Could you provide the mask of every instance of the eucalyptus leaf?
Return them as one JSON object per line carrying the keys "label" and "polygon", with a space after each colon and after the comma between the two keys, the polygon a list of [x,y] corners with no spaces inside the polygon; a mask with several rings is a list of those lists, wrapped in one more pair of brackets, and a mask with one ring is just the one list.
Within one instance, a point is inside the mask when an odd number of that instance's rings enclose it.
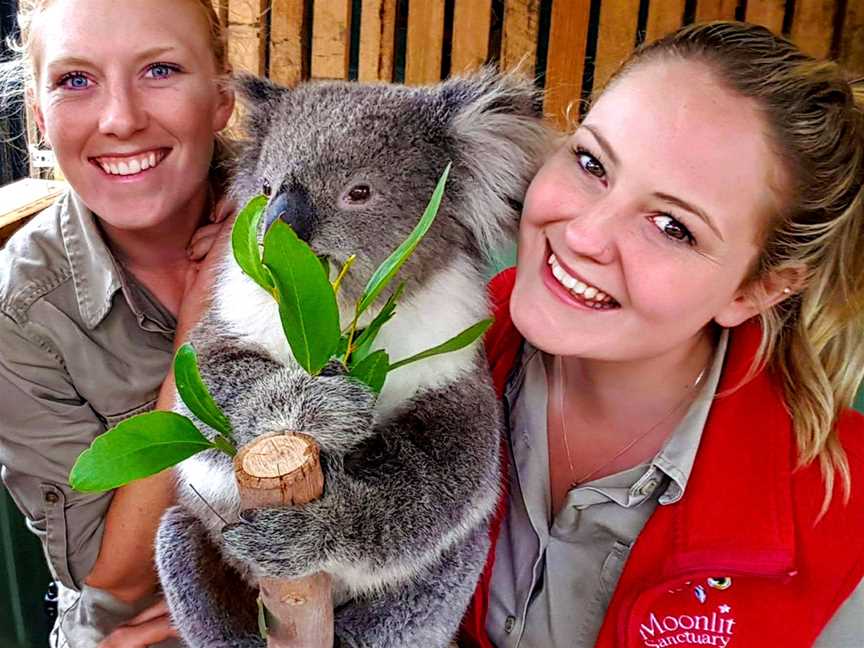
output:
{"label": "eucalyptus leaf", "polygon": [[221,411],[201,378],[197,363],[197,355],[194,349],[190,344],[186,343],[180,347],[175,355],[174,362],[174,373],[177,390],[186,406],[202,421],[219,432],[230,437],[232,432],[230,423]]}
{"label": "eucalyptus leaf", "polygon": [[492,318],[480,321],[460,333],[441,344],[399,361],[390,366],[388,370],[392,371],[408,364],[430,357],[459,350],[469,345],[482,336],[493,322]]}
{"label": "eucalyptus leaf", "polygon": [[243,209],[239,212],[232,229],[231,242],[234,258],[243,271],[268,293],[272,293],[274,286],[269,274],[262,264],[257,234],[260,222],[268,201],[267,197],[262,195],[251,199]]}
{"label": "eucalyptus leaf", "polygon": [[361,381],[366,384],[376,393],[380,393],[385,381],[389,366],[389,355],[383,350],[377,350],[369,355],[363,360],[350,369],[349,375]]}
{"label": "eucalyptus leaf", "polygon": [[273,280],[279,305],[279,313],[284,333],[294,356],[302,367],[312,375],[316,375],[330,359],[338,347],[341,336],[338,307],[333,289],[318,258],[307,244],[300,240],[292,228],[281,220],[276,220],[269,229],[264,238],[264,266],[268,269]]}
{"label": "eucalyptus leaf", "polygon": [[173,412],[154,411],[131,417],[96,438],[88,449],[79,455],[70,473],[69,482],[72,487],[80,491],[107,491],[121,486],[134,480],[150,476],[172,466],[197,453],[215,447],[212,443],[203,436],[188,418]]}
{"label": "eucalyptus leaf", "polygon": [[368,306],[373,303],[380,293],[414,251],[422,238],[431,226],[437,214],[450,170],[452,164],[448,164],[440,178],[422,217],[409,236],[376,270],[368,281],[363,294],[357,308],[358,315],[365,311]]}
{"label": "eucalyptus leaf", "polygon": [[351,355],[352,363],[358,363],[363,360],[368,356],[375,339],[382,326],[390,320],[395,312],[396,304],[404,289],[404,281],[397,288],[370,324],[361,333],[356,339],[355,343],[355,347]]}

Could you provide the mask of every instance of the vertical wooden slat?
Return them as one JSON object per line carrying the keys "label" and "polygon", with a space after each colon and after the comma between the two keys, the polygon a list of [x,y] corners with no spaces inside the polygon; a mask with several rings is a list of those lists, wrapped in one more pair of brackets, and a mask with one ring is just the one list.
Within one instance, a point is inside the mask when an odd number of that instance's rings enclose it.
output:
{"label": "vertical wooden slat", "polygon": [[601,4],[593,86],[595,91],[601,89],[611,75],[632,51],[635,43],[640,0],[618,0],[617,2]]}
{"label": "vertical wooden slat", "polygon": [[786,0],[748,0],[746,8],[745,17],[746,21],[752,23],[761,25],[767,28],[777,35],[781,34],[784,20]]}
{"label": "vertical wooden slat", "polygon": [[[546,76],[546,97],[544,111],[564,130],[570,125],[568,118],[568,107],[575,106],[580,98],[590,10],[590,2],[573,3],[568,0],[554,0],[552,7]],[[572,111],[576,117],[579,111]]]}
{"label": "vertical wooden slat", "polygon": [[844,67],[851,73],[859,76],[864,75],[864,3],[854,1],[850,1],[847,5],[843,32],[840,45],[839,60]]}
{"label": "vertical wooden slat", "polygon": [[223,27],[226,27],[228,23],[228,0],[212,0],[212,5],[219,19],[220,23]]}
{"label": "vertical wooden slat", "polygon": [[698,0],[695,17],[695,21],[726,20],[733,20],[735,17],[735,12],[738,2],[737,0]]}
{"label": "vertical wooden slat", "polygon": [[271,0],[270,31],[270,56],[268,77],[275,82],[287,85],[293,85],[302,80],[303,72],[303,48],[304,36],[303,29],[305,14],[305,0]]}
{"label": "vertical wooden slat", "polygon": [[806,53],[817,58],[826,58],[829,54],[833,32],[833,18],[836,4],[835,0],[796,0],[790,35],[790,38]]}
{"label": "vertical wooden slat", "polygon": [[230,0],[228,6],[228,52],[229,60],[235,71],[245,71],[255,74],[264,74],[265,48],[263,22],[264,13],[268,7],[268,0]]}
{"label": "vertical wooden slat", "polygon": [[488,55],[489,32],[491,21],[491,0],[455,0],[451,58],[451,69],[453,73],[457,73],[478,68],[484,64]]}
{"label": "vertical wooden slat", "polygon": [[396,13],[396,0],[362,0],[361,15],[358,80],[363,81],[392,81],[393,77]]}
{"label": "vertical wooden slat", "polygon": [[651,0],[649,7],[648,18],[646,26],[646,33],[645,42],[650,42],[666,35],[678,29],[683,23],[683,19],[685,7],[685,0]]}
{"label": "vertical wooden slat", "polygon": [[536,62],[539,21],[540,0],[505,0],[500,64],[502,69],[507,70],[519,67],[524,74],[534,77]]}
{"label": "vertical wooden slat", "polygon": [[435,82],[440,80],[441,71],[445,4],[443,0],[409,0],[406,50],[405,83],[415,85]]}
{"label": "vertical wooden slat", "polygon": [[351,24],[351,0],[316,0],[314,4],[312,27],[312,49],[310,65],[310,77],[320,79],[346,79],[348,75]]}

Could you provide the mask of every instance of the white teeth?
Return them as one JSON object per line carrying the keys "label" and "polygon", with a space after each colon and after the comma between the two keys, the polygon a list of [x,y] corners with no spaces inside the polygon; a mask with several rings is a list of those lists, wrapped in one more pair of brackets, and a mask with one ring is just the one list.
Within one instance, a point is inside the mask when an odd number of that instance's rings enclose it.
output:
{"label": "white teeth", "polygon": [[157,154],[152,152],[135,158],[130,158],[122,160],[114,160],[110,161],[96,160],[100,167],[107,173],[114,175],[132,175],[156,166],[157,164]]}
{"label": "white teeth", "polygon": [[587,304],[594,308],[601,308],[605,305],[614,301],[610,296],[595,287],[588,285],[572,276],[568,273],[558,264],[557,259],[553,253],[548,258],[547,262],[551,267],[552,274],[559,282],[573,294],[582,296],[582,298],[592,303]]}

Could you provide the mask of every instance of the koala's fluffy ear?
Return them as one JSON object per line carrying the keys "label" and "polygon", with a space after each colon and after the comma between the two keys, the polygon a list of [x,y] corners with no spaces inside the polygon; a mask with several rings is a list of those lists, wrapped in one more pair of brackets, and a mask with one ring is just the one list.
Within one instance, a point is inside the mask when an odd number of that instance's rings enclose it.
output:
{"label": "koala's fluffy ear", "polygon": [[462,216],[474,234],[480,248],[488,253],[494,252],[514,239],[525,190],[553,144],[552,131],[542,122],[541,96],[531,80],[515,74],[502,74],[488,68],[470,76],[453,78],[439,86],[439,97],[447,123],[446,128],[453,143],[454,179],[461,186],[468,208]]}
{"label": "koala's fluffy ear", "polygon": [[246,122],[251,131],[257,134],[263,134],[269,126],[270,119],[274,113],[274,106],[285,93],[290,91],[286,88],[275,84],[264,78],[241,72],[234,77],[234,87],[236,92],[246,109]]}

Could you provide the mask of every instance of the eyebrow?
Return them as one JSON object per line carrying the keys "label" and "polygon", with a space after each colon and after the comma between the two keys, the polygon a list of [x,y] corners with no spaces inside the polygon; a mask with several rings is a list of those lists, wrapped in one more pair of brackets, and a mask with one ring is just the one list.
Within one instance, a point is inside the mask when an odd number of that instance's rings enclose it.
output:
{"label": "eyebrow", "polygon": [[[56,67],[88,67],[93,65],[92,60],[78,56],[73,55],[60,58],[52,61],[46,66],[49,70]],[[159,46],[148,49],[142,52],[136,56],[136,60],[143,60],[147,59],[158,58],[168,53],[176,51],[176,47],[169,45]]]}
{"label": "eyebrow", "polygon": [[598,130],[590,125],[582,123],[581,127],[590,132],[598,143],[605,154],[615,165],[619,164],[618,159],[608,141],[600,134]]}
{"label": "eyebrow", "polygon": [[721,241],[726,241],[719,230],[707,214],[701,209],[683,200],[672,195],[654,191],[653,196],[662,200],[673,204],[696,215],[719,237]]}

